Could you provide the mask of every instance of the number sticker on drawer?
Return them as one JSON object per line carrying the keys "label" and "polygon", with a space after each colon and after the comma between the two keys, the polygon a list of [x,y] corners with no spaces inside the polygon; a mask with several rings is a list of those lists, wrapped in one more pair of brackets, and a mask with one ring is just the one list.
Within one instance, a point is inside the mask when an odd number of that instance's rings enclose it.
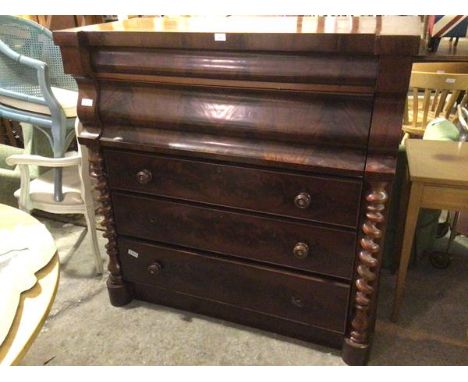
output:
{"label": "number sticker on drawer", "polygon": [[138,252],[135,251],[131,249],[128,249],[128,254],[133,257],[136,258],[138,258],[139,255]]}

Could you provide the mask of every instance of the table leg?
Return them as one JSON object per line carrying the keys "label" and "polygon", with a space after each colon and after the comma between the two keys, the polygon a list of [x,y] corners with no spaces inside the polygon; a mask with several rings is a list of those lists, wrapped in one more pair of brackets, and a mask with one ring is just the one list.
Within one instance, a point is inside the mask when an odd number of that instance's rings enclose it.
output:
{"label": "table leg", "polygon": [[458,211],[457,210],[454,214],[454,218],[452,224],[450,228],[450,234],[449,239],[447,245],[447,254],[449,257],[450,248],[457,234],[457,225],[459,217],[460,212]]}
{"label": "table leg", "polygon": [[398,213],[397,217],[395,235],[394,252],[391,270],[392,273],[396,273],[398,265],[397,262],[397,258],[401,253],[404,235],[405,219],[408,208],[411,184],[410,179],[407,167],[406,169],[401,187],[400,202],[398,208]]}
{"label": "table leg", "polygon": [[410,197],[407,212],[404,231],[404,235],[399,268],[397,276],[396,287],[391,320],[395,322],[397,321],[402,300],[403,293],[407,271],[409,261],[411,253],[416,226],[418,218],[421,198],[423,189],[423,184],[416,182],[411,184],[410,193]]}

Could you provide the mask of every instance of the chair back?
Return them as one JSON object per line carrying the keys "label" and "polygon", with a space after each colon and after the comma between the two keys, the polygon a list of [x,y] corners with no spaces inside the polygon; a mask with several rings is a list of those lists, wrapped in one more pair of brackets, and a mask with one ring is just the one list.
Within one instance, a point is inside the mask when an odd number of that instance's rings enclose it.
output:
{"label": "chair back", "polygon": [[465,105],[468,100],[468,63],[424,63],[420,64],[414,64],[412,74],[410,80],[410,90],[406,101],[403,126],[404,132],[412,135],[423,136],[426,125],[432,120],[442,116],[448,120],[455,121],[457,116],[456,105]]}
{"label": "chair back", "polygon": [[[48,71],[50,86],[77,91],[77,86],[73,77],[64,73],[62,61],[59,47],[54,45],[51,31],[32,21],[14,16],[1,15],[0,18],[0,40],[7,45],[18,54],[45,62],[48,67]],[[25,65],[21,65],[5,55],[0,48],[0,88],[16,93],[39,97],[43,96],[38,83],[36,70]]]}

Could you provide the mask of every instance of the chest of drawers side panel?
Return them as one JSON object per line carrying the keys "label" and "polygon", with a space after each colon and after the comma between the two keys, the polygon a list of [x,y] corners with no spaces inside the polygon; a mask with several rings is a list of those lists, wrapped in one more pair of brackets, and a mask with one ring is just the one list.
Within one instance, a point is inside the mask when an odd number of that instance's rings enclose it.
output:
{"label": "chest of drawers side panel", "polygon": [[343,358],[348,364],[357,365],[366,364],[369,356],[369,351],[376,320],[377,298],[388,208],[393,178],[395,174],[397,149],[400,140],[404,106],[411,72],[411,64],[419,49],[419,34],[404,36],[381,36],[378,41],[379,63],[379,72],[377,80],[373,114],[369,136],[368,153],[364,178],[364,188],[361,206],[361,219],[352,288],[350,299],[350,308],[347,332],[343,346]]}

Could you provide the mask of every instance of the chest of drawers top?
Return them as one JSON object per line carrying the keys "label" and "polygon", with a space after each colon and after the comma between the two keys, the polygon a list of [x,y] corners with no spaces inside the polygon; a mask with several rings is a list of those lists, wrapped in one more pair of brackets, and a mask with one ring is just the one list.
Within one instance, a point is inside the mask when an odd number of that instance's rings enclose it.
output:
{"label": "chest of drawers top", "polygon": [[361,176],[365,170],[367,153],[393,154],[398,143],[402,109],[401,94],[406,93],[411,56],[417,53],[419,41],[419,23],[416,17],[185,17],[141,18],[54,32],[54,40],[61,47],[65,70],[77,79],[80,89],[78,112],[85,129],[80,139],[100,139],[104,145],[208,157],[212,159],[235,160],[257,164]]}

